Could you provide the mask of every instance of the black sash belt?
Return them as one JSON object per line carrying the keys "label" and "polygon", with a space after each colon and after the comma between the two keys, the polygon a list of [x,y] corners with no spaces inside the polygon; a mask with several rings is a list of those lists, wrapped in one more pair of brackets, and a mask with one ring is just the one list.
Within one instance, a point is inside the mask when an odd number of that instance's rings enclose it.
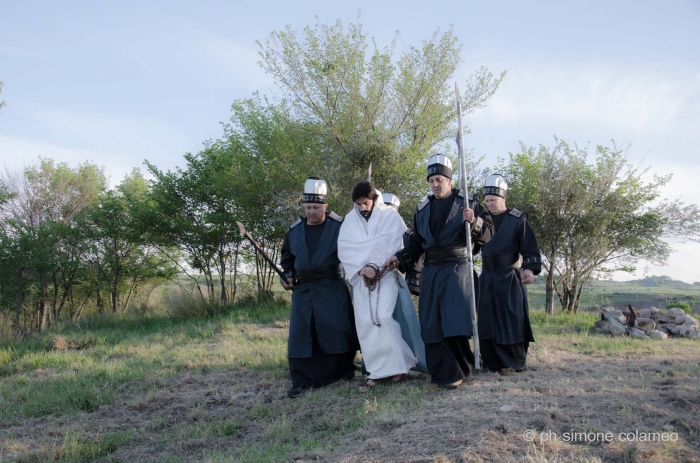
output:
{"label": "black sash belt", "polygon": [[427,266],[433,266],[455,264],[463,263],[467,262],[468,255],[466,247],[461,247],[459,248],[455,248],[440,250],[434,250],[426,251],[424,265]]}
{"label": "black sash belt", "polygon": [[499,270],[497,269],[517,268],[520,256],[517,252],[513,254],[496,255],[488,256],[482,256],[482,271]]}
{"label": "black sash belt", "polygon": [[309,270],[295,270],[297,282],[297,284],[312,284],[336,280],[343,278],[343,270],[341,264]]}

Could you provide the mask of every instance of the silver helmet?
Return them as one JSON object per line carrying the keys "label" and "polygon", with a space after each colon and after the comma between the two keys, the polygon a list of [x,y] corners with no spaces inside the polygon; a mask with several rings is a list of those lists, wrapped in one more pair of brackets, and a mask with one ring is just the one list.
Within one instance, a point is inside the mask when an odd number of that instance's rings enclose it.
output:
{"label": "silver helmet", "polygon": [[493,174],[486,178],[484,185],[484,196],[489,195],[493,195],[501,197],[505,199],[508,189],[508,185],[504,178],[499,174]]}
{"label": "silver helmet", "polygon": [[317,177],[310,177],[305,181],[302,203],[318,203],[325,204],[326,200],[328,187],[325,181]]}
{"label": "silver helmet", "polygon": [[442,175],[452,180],[452,161],[446,156],[442,154],[435,154],[430,157],[428,161],[427,168],[427,179],[434,175]]}
{"label": "silver helmet", "polygon": [[395,195],[390,193],[383,193],[383,201],[385,205],[388,205],[394,207],[397,211],[400,205],[400,201],[399,198]]}

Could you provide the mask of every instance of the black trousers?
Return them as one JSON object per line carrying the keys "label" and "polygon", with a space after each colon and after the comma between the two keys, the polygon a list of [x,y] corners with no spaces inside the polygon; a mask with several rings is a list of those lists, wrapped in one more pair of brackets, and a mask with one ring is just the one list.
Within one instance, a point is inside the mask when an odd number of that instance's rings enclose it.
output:
{"label": "black trousers", "polygon": [[502,369],[512,369],[516,371],[522,371],[526,369],[526,360],[529,343],[525,342],[516,344],[500,345],[495,343],[495,339],[480,340],[479,344],[481,356],[483,363],[483,367],[491,371],[498,371]]}
{"label": "black trousers", "polygon": [[453,337],[445,337],[441,343],[426,343],[425,346],[427,368],[431,375],[431,382],[440,385],[448,385],[457,381],[466,379],[472,373],[474,366],[474,356],[469,343],[469,337],[465,336],[457,336]]}
{"label": "black trousers", "polygon": [[355,375],[355,366],[353,362],[355,357],[356,352],[350,352],[338,354],[325,354],[322,352],[317,338],[315,325],[313,317],[311,321],[312,327],[311,331],[312,337],[312,358],[288,358],[292,383],[294,387],[301,387],[305,389],[311,387],[321,387],[343,379],[347,380],[352,379]]}

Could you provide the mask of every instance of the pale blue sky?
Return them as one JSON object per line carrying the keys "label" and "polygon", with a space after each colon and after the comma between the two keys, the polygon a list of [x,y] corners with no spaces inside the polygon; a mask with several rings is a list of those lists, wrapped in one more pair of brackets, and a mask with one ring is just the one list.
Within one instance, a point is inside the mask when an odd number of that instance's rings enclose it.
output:
{"label": "pale blue sky", "polygon": [[[316,20],[354,22],[360,12],[365,32],[384,47],[399,30],[398,50],[430,37],[435,30],[453,27],[464,46],[463,63],[455,78],[462,87],[467,76],[483,65],[496,73],[507,69],[507,78],[487,108],[469,116],[466,121],[472,131],[465,142],[477,155],[486,154],[485,166],[491,166],[510,151],[518,151],[520,140],[529,146],[553,144],[553,135],[581,145],[631,142],[630,159],[659,173],[674,173],[674,183],[664,190],[665,197],[681,197],[687,202],[700,204],[700,163],[696,152],[700,141],[700,0],[639,1],[367,2],[175,1],[0,1],[0,80],[5,83],[0,99],[8,103],[0,112],[0,163],[11,170],[35,162],[41,156],[75,165],[87,159],[105,167],[113,185],[146,158],[165,170],[183,164],[182,153],[199,151],[203,141],[221,136],[220,121],[228,121],[231,102],[257,91],[268,95],[276,91],[271,79],[259,68],[256,40],[265,41],[270,32],[291,24],[298,30]],[[647,274],[665,274],[689,282],[700,280],[700,244],[672,243],[676,250],[667,267],[648,267]]]}

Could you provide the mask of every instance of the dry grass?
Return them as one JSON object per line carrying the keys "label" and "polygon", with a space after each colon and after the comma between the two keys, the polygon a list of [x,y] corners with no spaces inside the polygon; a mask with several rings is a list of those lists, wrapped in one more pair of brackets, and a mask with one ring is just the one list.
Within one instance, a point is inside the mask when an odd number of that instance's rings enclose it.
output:
{"label": "dry grass", "polygon": [[[0,461],[124,461],[133,462],[222,461],[445,462],[700,462],[700,342],[673,338],[665,341],[611,340],[585,333],[539,334],[530,351],[528,372],[507,376],[483,374],[456,390],[446,391],[432,387],[427,376],[412,374],[408,380],[364,393],[359,390],[359,381],[339,383],[292,400],[285,398],[289,383],[279,358],[284,352],[285,323],[258,325],[240,323],[223,327],[218,338],[208,339],[207,349],[231,360],[231,367],[173,377],[153,377],[134,394],[127,388],[116,392],[116,400],[91,412],[23,419],[12,423],[0,423]],[[679,439],[673,442],[622,442],[618,433],[676,432]],[[566,442],[565,433],[609,433],[614,436],[611,442]],[[258,351],[259,364],[242,365]],[[36,370],[34,376],[56,375],[56,371]],[[532,443],[525,440],[524,431],[534,431]]]}

